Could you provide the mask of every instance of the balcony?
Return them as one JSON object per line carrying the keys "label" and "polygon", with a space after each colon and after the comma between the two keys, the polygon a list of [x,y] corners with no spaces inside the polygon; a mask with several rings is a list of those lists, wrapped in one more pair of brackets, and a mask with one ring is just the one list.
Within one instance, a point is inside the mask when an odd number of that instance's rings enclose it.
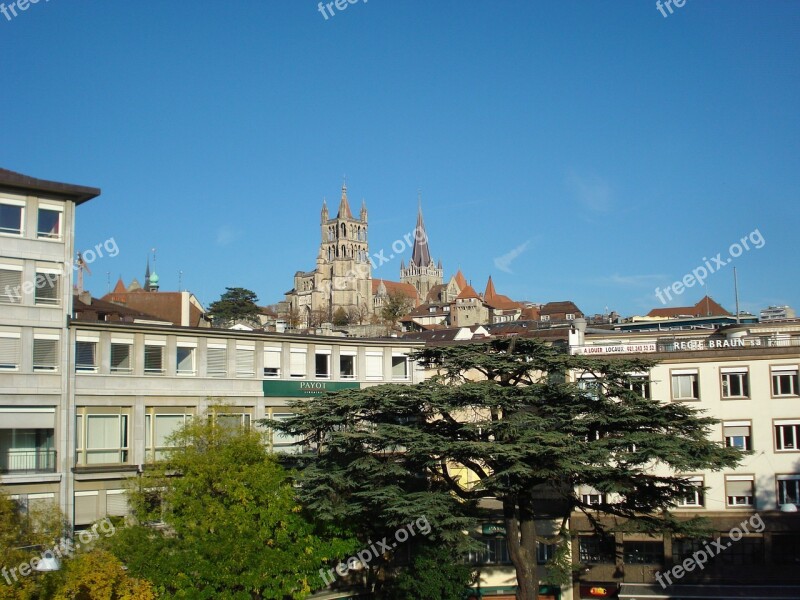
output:
{"label": "balcony", "polygon": [[0,455],[0,474],[22,474],[55,473],[57,464],[56,457],[56,451],[47,449],[26,451],[10,450]]}

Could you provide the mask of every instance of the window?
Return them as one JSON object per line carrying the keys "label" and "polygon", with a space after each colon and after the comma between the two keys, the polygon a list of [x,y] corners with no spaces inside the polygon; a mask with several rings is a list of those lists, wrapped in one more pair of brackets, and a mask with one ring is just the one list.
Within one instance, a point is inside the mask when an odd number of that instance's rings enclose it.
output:
{"label": "window", "polygon": [[546,322],[550,321],[550,315],[540,315],[540,321],[545,322]]}
{"label": "window", "polygon": [[772,534],[772,563],[780,565],[800,565],[800,537],[796,534]]}
{"label": "window", "polygon": [[600,398],[601,384],[596,378],[589,376],[585,377],[581,377],[577,382],[578,388],[587,396],[596,400]]}
{"label": "window", "polygon": [[17,370],[20,365],[20,334],[16,333],[10,333],[0,332],[0,371]]}
{"label": "window", "polygon": [[727,506],[752,506],[754,494],[754,482],[751,476],[729,476],[725,479]]}
{"label": "window", "polygon": [[623,558],[624,564],[632,565],[637,564],[663,564],[664,560],[664,549],[663,542],[659,541],[625,541],[623,544]]}
{"label": "window", "polygon": [[150,462],[165,459],[166,451],[174,446],[168,441],[171,436],[186,424],[187,420],[192,416],[182,412],[177,412],[172,414],[155,414],[149,413],[145,415],[145,441],[146,459]]}
{"label": "window", "polygon": [[318,351],[315,354],[315,374],[316,378],[325,379],[329,379],[331,375],[330,370],[330,351]]}
{"label": "window", "polygon": [[593,536],[579,536],[579,559],[581,563],[588,564],[611,564],[615,563],[616,557],[616,547],[614,537],[595,535]]}
{"label": "window", "polygon": [[297,349],[291,349],[290,354],[290,377],[295,378],[305,378],[306,374],[306,361],[307,353],[305,350]]}
{"label": "window", "polygon": [[798,396],[798,368],[793,366],[787,367],[771,367],[772,383],[772,395],[776,397],[785,396]]}
{"label": "window", "polygon": [[800,434],[800,420],[790,420],[786,421],[776,421],[774,426],[775,428],[775,446],[777,451],[795,451],[800,450],[798,446],[798,437]]}
{"label": "window", "polygon": [[722,381],[722,398],[745,398],[749,397],[749,375],[746,370],[731,368],[723,368],[721,373]]}
{"label": "window", "polygon": [[195,347],[183,346],[177,346],[176,352],[177,368],[177,375],[195,375],[196,371],[195,364]]}
{"label": "window", "polygon": [[151,374],[160,375],[164,373],[164,347],[163,345],[150,342],[145,342],[144,351],[144,370],[145,374]]}
{"label": "window", "polygon": [[38,213],[37,237],[48,239],[60,239],[61,235],[62,217],[62,211],[53,207],[40,207]]}
{"label": "window", "polygon": [[79,424],[77,429],[78,435],[78,446],[79,463],[84,464],[117,464],[127,462],[128,454],[128,415],[120,414],[89,414],[85,416],[86,424],[85,433],[81,426],[84,415],[78,415]]}
{"label": "window", "polygon": [[537,564],[542,565],[546,564],[554,558],[558,545],[556,544],[548,544],[540,542],[537,542]]}
{"label": "window", "polygon": [[225,377],[227,374],[227,347],[224,345],[218,345],[209,343],[207,347],[206,359],[207,363],[206,368],[206,374],[210,377]]}
{"label": "window", "polygon": [[52,270],[44,271],[37,270],[35,280],[35,303],[42,305],[51,305],[56,306],[60,304],[60,274]]}
{"label": "window", "polygon": [[696,370],[686,371],[673,371],[671,375],[672,385],[672,396],[673,400],[695,400],[699,399],[698,379],[698,374]]}
{"label": "window", "polygon": [[255,346],[236,346],[236,377],[251,377],[255,376]]}
{"label": "window", "polygon": [[726,447],[735,447],[744,450],[752,450],[751,437],[751,425],[750,421],[727,421],[723,423],[723,435]]}
{"label": "window", "polygon": [[34,371],[43,371],[54,372],[58,370],[58,346],[59,340],[57,336],[41,336],[35,335],[33,342],[33,367]]}
{"label": "window", "polygon": [[720,540],[721,545],[726,548],[725,552],[721,552],[717,558],[723,565],[743,566],[752,565],[760,565],[764,564],[764,551],[763,538],[759,537],[743,537],[737,541],[732,538],[722,536]]}
{"label": "window", "polygon": [[282,354],[280,348],[265,347],[264,352],[264,359],[263,376],[266,378],[276,378],[280,377],[281,369],[281,358]]}
{"label": "window", "polygon": [[[673,564],[680,564],[687,558],[691,557],[693,553],[704,549],[705,546],[709,544],[711,540],[707,539],[685,538],[674,538],[672,541],[672,550]],[[713,555],[710,560],[713,560]]]}
{"label": "window", "polygon": [[800,507],[800,475],[795,474],[793,475],[777,475],[778,501],[778,505],[793,504]]}
{"label": "window", "polygon": [[228,428],[242,428],[249,429],[251,422],[251,415],[247,413],[216,413],[214,416],[214,421],[217,426]]}
{"label": "window", "polygon": [[24,202],[13,201],[5,199],[0,204],[0,234],[22,235],[24,219]]}
{"label": "window", "polygon": [[468,556],[468,563],[473,564],[502,565],[509,565],[511,562],[505,539],[501,537],[482,537],[478,540],[483,546],[482,550],[475,551],[471,551]]}
{"label": "window", "polygon": [[98,368],[97,361],[97,341],[83,341],[79,339],[76,341],[75,354],[75,368],[76,372],[97,372]]}
{"label": "window", "polygon": [[356,379],[356,356],[353,354],[344,354],[345,351],[340,351],[340,377],[343,379]]}
{"label": "window", "polygon": [[132,368],[131,354],[132,346],[132,341],[126,342],[115,342],[112,340],[110,351],[110,368],[111,372],[124,373],[132,373]]}
{"label": "window", "polygon": [[383,379],[383,352],[367,352],[365,357],[366,361],[366,380],[376,380]]}
{"label": "window", "polygon": [[575,319],[575,315],[572,313],[567,313],[565,317],[567,321],[574,321]]}
{"label": "window", "polygon": [[704,500],[703,477],[689,477],[690,482],[694,485],[695,489],[687,495],[679,500],[678,506],[683,507],[704,507]]}
{"label": "window", "polygon": [[632,376],[628,384],[629,389],[646,399],[651,399],[651,388],[648,376],[644,375],[638,375],[636,376]]}
{"label": "window", "polygon": [[[302,452],[302,447],[294,444],[301,441],[302,437],[284,433],[274,429],[272,431],[272,452],[285,454]],[[295,416],[293,413],[273,413],[272,418],[277,421],[283,421]]]}
{"label": "window", "polygon": [[398,356],[392,355],[392,380],[404,380],[408,379],[408,359],[406,355]]}
{"label": "window", "polygon": [[22,267],[10,265],[0,265],[0,303],[16,304],[21,303],[22,295],[21,286],[22,288]]}
{"label": "window", "polygon": [[599,505],[603,503],[603,494],[598,492],[596,493],[587,493],[581,494],[581,501],[585,504],[594,506],[595,505]]}

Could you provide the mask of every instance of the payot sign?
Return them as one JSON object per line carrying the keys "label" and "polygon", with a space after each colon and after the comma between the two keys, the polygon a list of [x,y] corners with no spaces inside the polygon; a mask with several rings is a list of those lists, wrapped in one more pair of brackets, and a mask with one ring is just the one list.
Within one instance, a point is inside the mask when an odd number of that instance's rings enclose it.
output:
{"label": "payot sign", "polygon": [[303,381],[275,381],[263,380],[263,391],[265,397],[302,397],[317,396],[328,392],[332,392],[347,389],[360,389],[360,383],[356,382]]}

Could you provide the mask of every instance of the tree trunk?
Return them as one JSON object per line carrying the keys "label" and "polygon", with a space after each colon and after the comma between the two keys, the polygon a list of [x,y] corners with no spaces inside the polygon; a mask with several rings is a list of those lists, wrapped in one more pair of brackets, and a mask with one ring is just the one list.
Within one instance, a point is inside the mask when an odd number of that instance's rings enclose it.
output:
{"label": "tree trunk", "polygon": [[533,515],[524,504],[520,507],[514,498],[503,498],[504,519],[506,530],[506,539],[510,558],[515,568],[517,583],[516,600],[538,600],[539,583],[538,578],[538,568],[536,558],[536,547],[537,537]]}

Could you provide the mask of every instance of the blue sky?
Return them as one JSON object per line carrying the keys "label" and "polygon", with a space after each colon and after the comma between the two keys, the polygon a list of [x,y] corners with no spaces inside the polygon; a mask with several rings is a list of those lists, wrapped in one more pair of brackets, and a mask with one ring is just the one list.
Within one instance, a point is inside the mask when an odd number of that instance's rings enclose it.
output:
{"label": "blue sky", "polygon": [[[733,311],[733,266],[737,267],[742,308],[755,311],[771,303],[800,306],[797,274],[800,166],[800,3],[790,0],[712,2],[691,0],[665,19],[651,0],[547,1],[360,0],[325,20],[312,0],[173,1],[163,2],[42,0],[9,20],[0,15],[0,166],[41,178],[98,186],[104,195],[78,209],[76,245],[84,249],[114,237],[120,255],[95,261],[87,285],[96,296],[105,293],[107,277],[142,278],[149,249],[157,248],[162,289],[175,290],[182,270],[183,284],[207,304],[232,285],[254,289],[264,304],[281,300],[296,271],[313,269],[319,242],[319,212],[323,195],[335,211],[344,174],[354,209],[366,198],[370,221],[370,251],[391,254],[391,244],[414,228],[419,189],[434,258],[442,259],[448,278],[459,266],[480,292],[491,273],[499,293],[536,302],[572,299],[588,314],[610,310],[636,315],[661,305],[654,291],[672,284],[757,229],[764,241],[707,278],[707,292]],[[408,251],[376,269],[373,276],[395,280]],[[705,291],[694,285],[668,305],[694,304]]]}

